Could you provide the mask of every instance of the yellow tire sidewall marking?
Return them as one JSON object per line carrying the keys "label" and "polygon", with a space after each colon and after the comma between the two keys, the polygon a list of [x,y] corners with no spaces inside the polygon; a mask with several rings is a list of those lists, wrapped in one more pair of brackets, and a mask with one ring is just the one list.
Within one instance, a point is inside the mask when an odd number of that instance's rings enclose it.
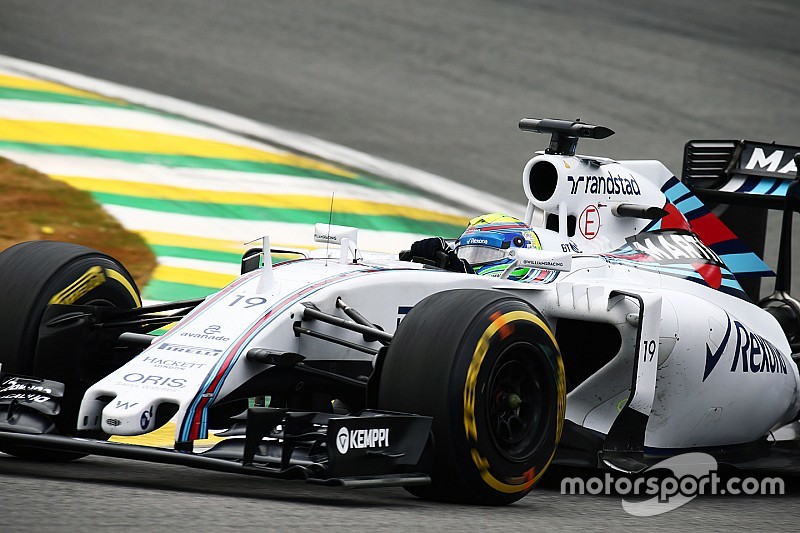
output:
{"label": "yellow tire sidewall marking", "polygon": [[[494,319],[482,334],[476,346],[467,373],[464,392],[464,416],[463,420],[467,439],[477,443],[477,430],[474,412],[476,388],[479,373],[484,359],[488,351],[492,337],[503,327],[513,321],[527,321],[532,322],[548,335],[554,347],[558,350],[558,345],[550,328],[537,316],[531,312],[518,310],[506,313]],[[543,468],[524,483],[517,485],[511,485],[498,480],[489,472],[490,465],[488,459],[480,455],[479,451],[473,447],[470,451],[470,455],[482,478],[488,485],[499,492],[508,493],[514,493],[526,490],[538,480],[552,460],[555,454],[555,449]],[[566,404],[565,395],[566,388],[563,364],[560,355],[557,359],[558,369],[557,383],[558,395],[558,415],[556,433],[556,442],[560,441]]]}
{"label": "yellow tire sidewall marking", "polygon": [[128,291],[135,302],[137,307],[141,306],[141,300],[136,290],[130,282],[120,273],[112,269],[105,269],[100,266],[94,266],[89,268],[86,272],[65,288],[57,293],[49,300],[48,304],[54,304],[71,305],[90,292],[94,289],[104,284],[108,279],[112,279],[116,281]]}
{"label": "yellow tire sidewall marking", "polygon": [[105,271],[107,276],[111,279],[113,279],[121,284],[130,294],[136,303],[136,307],[141,307],[141,300],[136,290],[130,282],[120,273],[115,270],[111,269],[106,269]]}
{"label": "yellow tire sidewall marking", "polygon": [[48,303],[51,304],[60,304],[69,305],[75,302],[95,288],[105,283],[106,277],[101,266],[93,266],[77,279],[52,297]]}

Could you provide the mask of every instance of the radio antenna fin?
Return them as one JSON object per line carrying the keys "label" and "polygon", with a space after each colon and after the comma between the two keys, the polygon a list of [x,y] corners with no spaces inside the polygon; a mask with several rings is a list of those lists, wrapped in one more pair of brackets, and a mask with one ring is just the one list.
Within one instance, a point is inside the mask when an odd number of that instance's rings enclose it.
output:
{"label": "radio antenna fin", "polygon": [[333,190],[331,194],[331,199],[329,213],[329,217],[327,237],[326,246],[326,260],[325,265],[326,267],[329,255],[330,236],[332,221],[332,217],[334,201],[335,192]]}

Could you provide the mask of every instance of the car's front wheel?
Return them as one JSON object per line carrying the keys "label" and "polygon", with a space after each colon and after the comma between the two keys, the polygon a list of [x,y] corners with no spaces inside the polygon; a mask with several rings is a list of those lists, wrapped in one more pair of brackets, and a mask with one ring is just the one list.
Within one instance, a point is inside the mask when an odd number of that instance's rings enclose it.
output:
{"label": "car's front wheel", "polygon": [[[111,257],[86,247],[74,244],[49,241],[34,241],[17,244],[0,253],[0,361],[4,372],[41,377],[65,383],[65,396],[61,400],[61,412],[55,419],[55,426],[60,434],[73,435],[76,431],[78,410],[84,393],[89,386],[102,377],[93,367],[80,364],[66,348],[55,365],[37,358],[37,343],[40,325],[46,308],[51,304],[68,304],[106,306],[126,309],[141,306],[140,297],[134,281],[125,268]],[[15,455],[48,460],[74,459],[80,455],[42,450],[33,452],[23,449],[10,448],[2,450]]]}
{"label": "car's front wheel", "polygon": [[427,499],[499,505],[512,503],[527,494],[542,475],[552,459],[561,434],[566,406],[564,370],[556,341],[543,316],[525,301],[498,291],[478,290],[452,290],[432,295],[418,303],[401,323],[386,355],[380,379],[379,406],[383,409],[433,416],[433,450],[432,486],[411,489],[414,494]]}

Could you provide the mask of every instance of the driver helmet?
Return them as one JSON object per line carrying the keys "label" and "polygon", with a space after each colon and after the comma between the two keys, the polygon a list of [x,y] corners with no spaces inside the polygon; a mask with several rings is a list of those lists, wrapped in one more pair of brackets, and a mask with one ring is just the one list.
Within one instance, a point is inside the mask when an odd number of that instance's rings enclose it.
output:
{"label": "driver helmet", "polygon": [[[498,213],[492,213],[473,218],[465,231],[456,242],[456,253],[459,258],[467,261],[476,274],[496,277],[500,277],[515,258],[509,256],[509,251],[516,248],[527,248],[542,249],[539,239],[535,232],[522,221],[514,217]],[[532,275],[534,269],[528,268],[515,268],[507,278],[516,281],[523,281]]]}

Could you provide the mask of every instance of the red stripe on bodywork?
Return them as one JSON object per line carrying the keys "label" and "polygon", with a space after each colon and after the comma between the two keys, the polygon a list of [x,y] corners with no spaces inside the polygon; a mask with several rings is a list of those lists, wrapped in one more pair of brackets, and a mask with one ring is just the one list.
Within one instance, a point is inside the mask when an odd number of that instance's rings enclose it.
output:
{"label": "red stripe on bodywork", "polygon": [[691,231],[691,229],[685,217],[673,204],[668,202],[664,208],[668,213],[666,216],[661,219],[661,229],[681,229]]}
{"label": "red stripe on bodywork", "polygon": [[[665,207],[669,214],[660,220],[662,229],[681,229],[693,231],[706,246],[737,238],[713,213],[708,213],[692,221],[690,226],[685,217],[674,205],[668,202]],[[691,263],[695,270],[711,288],[718,289],[722,283],[722,274],[719,266],[705,263]]]}
{"label": "red stripe on bodywork", "polygon": [[706,245],[711,246],[717,243],[737,239],[736,235],[718,218],[714,214],[709,212],[709,213],[691,221],[692,228],[697,235]]}
{"label": "red stripe on bodywork", "polygon": [[695,270],[712,289],[719,289],[722,283],[722,276],[720,267],[716,265],[704,263],[692,263],[692,265]]}

